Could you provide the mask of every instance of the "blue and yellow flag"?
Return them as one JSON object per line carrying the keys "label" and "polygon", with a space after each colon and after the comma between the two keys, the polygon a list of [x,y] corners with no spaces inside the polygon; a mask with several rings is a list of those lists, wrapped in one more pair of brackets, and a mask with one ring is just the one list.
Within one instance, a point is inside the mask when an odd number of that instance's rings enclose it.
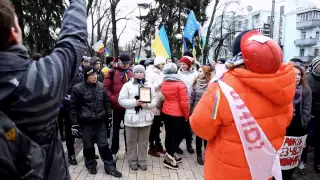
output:
{"label": "blue and yellow flag", "polygon": [[188,49],[185,39],[183,38],[182,52],[182,57],[185,51],[186,53],[188,50]]}
{"label": "blue and yellow flag", "polygon": [[200,28],[200,24],[196,19],[195,15],[193,11],[191,11],[188,16],[187,22],[184,30],[184,34],[183,36],[187,38],[190,42],[192,42],[193,36],[198,29]]}
{"label": "blue and yellow flag", "polygon": [[171,53],[170,49],[169,42],[165,29],[164,25],[163,25],[160,30],[158,34],[157,34],[155,39],[152,45],[152,48],[156,56],[162,56],[168,59],[169,58],[171,58]]}
{"label": "blue and yellow flag", "polygon": [[106,48],[105,49],[105,53],[104,51],[105,57],[109,57],[111,55],[110,51]]}

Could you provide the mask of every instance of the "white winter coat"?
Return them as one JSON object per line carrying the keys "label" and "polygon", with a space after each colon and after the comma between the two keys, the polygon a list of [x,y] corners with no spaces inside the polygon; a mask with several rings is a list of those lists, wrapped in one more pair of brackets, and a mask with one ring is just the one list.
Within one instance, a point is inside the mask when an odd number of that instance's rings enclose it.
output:
{"label": "white winter coat", "polygon": [[150,87],[151,87],[155,90],[156,94],[156,107],[152,109],[152,111],[155,116],[159,116],[161,112],[161,100],[162,96],[161,89],[161,84],[163,83],[164,75],[162,71],[157,68],[154,67],[152,70],[147,73],[146,74],[146,79]]}
{"label": "white winter coat", "polygon": [[181,71],[181,69],[179,69],[178,74],[180,74],[184,82],[187,87],[188,93],[189,98],[191,95],[193,84],[197,77],[198,77],[198,73],[193,67],[191,70],[187,71]]}
{"label": "white winter coat", "polygon": [[151,89],[151,93],[152,99],[151,103],[148,103],[148,107],[140,109],[139,113],[137,114],[135,109],[136,105],[136,101],[135,96],[139,96],[139,85],[138,83],[134,83],[133,77],[130,81],[124,84],[120,92],[118,100],[120,105],[121,106],[126,109],[124,120],[124,125],[130,127],[143,127],[152,125],[154,117],[154,116],[151,110],[152,109],[156,107],[156,96],[155,92],[153,88],[149,86],[147,82],[143,85],[146,87],[150,87]]}

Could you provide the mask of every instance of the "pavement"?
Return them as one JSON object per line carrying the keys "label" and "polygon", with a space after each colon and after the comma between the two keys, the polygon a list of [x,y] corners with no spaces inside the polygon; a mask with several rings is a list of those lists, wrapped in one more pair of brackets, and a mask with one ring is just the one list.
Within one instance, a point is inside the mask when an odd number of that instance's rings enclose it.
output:
{"label": "pavement", "polygon": [[[203,173],[203,166],[197,164],[195,154],[191,155],[186,150],[185,144],[183,141],[180,146],[183,151],[184,149],[184,154],[182,155],[183,161],[180,165],[178,170],[170,170],[164,167],[162,163],[164,158],[164,154],[159,158],[151,157],[149,154],[147,158],[147,163],[148,167],[147,171],[134,171],[130,170],[127,160],[125,158],[125,151],[123,134],[123,130],[121,130],[120,141],[120,148],[119,152],[117,156],[117,170],[121,172],[123,176],[120,180],[204,180]],[[104,171],[104,168],[101,159],[97,160],[98,164],[97,168],[99,172],[95,175],[89,174],[87,169],[84,166],[84,161],[82,145],[81,139],[77,139],[75,143],[76,159],[77,157],[78,165],[76,166],[70,165],[69,168],[72,178],[72,180],[112,180],[119,179],[106,174]],[[306,169],[302,172],[297,170],[294,175],[293,180],[320,180],[320,174],[315,172],[312,167],[313,163],[313,153],[309,153],[308,162]],[[162,140],[164,140],[164,133],[161,133]],[[64,144],[65,151],[66,153],[65,141]],[[96,153],[98,153],[98,150],[96,146]]]}

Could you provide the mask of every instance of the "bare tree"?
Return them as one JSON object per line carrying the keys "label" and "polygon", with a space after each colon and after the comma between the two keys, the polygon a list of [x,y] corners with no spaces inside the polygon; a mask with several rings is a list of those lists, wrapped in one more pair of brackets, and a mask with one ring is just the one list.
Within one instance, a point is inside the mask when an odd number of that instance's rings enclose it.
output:
{"label": "bare tree", "polygon": [[[119,36],[117,34],[117,23],[121,20],[126,20],[126,21],[130,20],[129,16],[135,11],[135,9],[123,17],[117,18],[117,7],[120,1],[121,0],[109,0],[111,5],[110,12],[111,10],[111,15],[112,29],[112,33],[114,49],[114,55],[117,56],[119,55],[119,39],[122,34],[124,31],[126,27],[126,24],[125,26],[122,30]],[[127,22],[126,23],[127,25]]]}
{"label": "bare tree", "polygon": [[[224,19],[223,15],[226,11],[229,6],[234,3],[239,4],[239,0],[227,0],[222,3],[223,0],[215,0],[215,4],[213,9],[206,35],[206,40],[203,53],[203,62],[204,64],[207,60],[208,55],[210,50],[210,46],[211,48],[213,43],[214,44],[219,40],[214,39],[210,39],[212,33],[214,28],[217,24],[215,21],[215,17],[219,9],[222,9],[222,22],[220,22],[220,27],[223,22],[223,17]],[[227,37],[223,37],[225,38],[219,39],[220,45],[219,45],[221,48],[224,41]],[[222,33],[221,29],[220,31],[220,35]],[[215,43],[210,42],[210,40],[214,42]],[[219,50],[216,51],[219,52]],[[216,52],[215,55],[216,57]],[[214,24],[215,22],[215,26]],[[223,27],[222,29],[224,29]]]}

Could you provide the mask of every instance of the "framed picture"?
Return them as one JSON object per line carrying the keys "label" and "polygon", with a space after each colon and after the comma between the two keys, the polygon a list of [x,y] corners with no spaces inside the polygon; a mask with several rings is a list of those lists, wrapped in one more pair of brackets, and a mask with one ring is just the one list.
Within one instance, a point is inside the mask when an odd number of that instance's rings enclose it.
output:
{"label": "framed picture", "polygon": [[139,96],[141,101],[145,103],[151,103],[151,88],[147,87],[140,87],[139,90]]}

